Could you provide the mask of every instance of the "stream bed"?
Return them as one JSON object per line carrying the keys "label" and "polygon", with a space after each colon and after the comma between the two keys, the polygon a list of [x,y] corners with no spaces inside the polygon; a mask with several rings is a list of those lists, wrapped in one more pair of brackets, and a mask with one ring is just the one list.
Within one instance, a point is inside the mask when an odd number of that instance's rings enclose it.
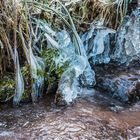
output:
{"label": "stream bed", "polygon": [[83,88],[81,95],[76,98],[72,104],[67,105],[61,104],[56,105],[54,102],[56,97],[55,91],[46,95],[36,103],[34,104],[30,102],[28,103],[22,103],[20,107],[14,108],[8,104],[4,104],[0,106],[0,140],[136,140],[140,139],[140,99],[139,101],[140,73],[139,68],[131,66],[131,67],[126,69],[122,68],[108,67],[102,67],[104,66],[95,68],[97,83],[95,89],[91,88],[87,89]]}
{"label": "stream bed", "polygon": [[[70,34],[67,30],[63,30],[60,32],[55,32],[48,26],[49,24],[40,20],[33,20],[34,26],[32,27],[36,27],[36,31],[29,26],[29,31],[32,31],[31,36],[31,40],[26,42],[22,33],[22,29],[20,34],[27,59],[31,67],[29,80],[32,77],[32,100],[36,101],[39,97],[43,95],[43,86],[45,82],[42,74],[39,75],[39,72],[46,72],[43,58],[36,56],[42,45],[38,45],[43,42],[49,48],[58,50],[59,54],[55,61],[56,64],[62,66],[68,61],[70,63],[66,71],[62,74],[61,79],[58,85],[58,89],[56,93],[48,94],[46,95],[36,103],[23,103],[17,108],[9,104],[0,105],[0,140],[140,140],[140,72],[139,68],[140,50],[140,10],[139,6],[134,10],[130,16],[126,16],[120,27],[117,31],[111,29],[103,26],[102,20],[96,21],[84,35],[80,35],[76,32],[76,28],[70,16],[63,6],[64,10],[70,19],[70,23],[65,22],[70,26],[72,25],[71,32]],[[13,69],[16,65],[16,93],[13,100],[14,105],[18,105],[22,99],[22,95],[24,92],[24,78],[21,69],[22,63],[19,61],[21,57],[19,51],[15,48],[13,53],[11,47],[10,50],[15,63]],[[117,11],[123,6],[125,2],[120,2]],[[65,105],[61,102],[63,99],[70,105]],[[60,104],[56,105],[53,101],[59,102],[59,94],[60,96]],[[7,39],[5,30],[2,28],[5,34],[3,39]],[[41,33],[41,37],[38,37],[38,33]],[[38,52],[34,54],[34,48]],[[4,20],[4,24],[9,23]],[[7,43],[9,47],[11,41]],[[27,43],[30,47],[25,47]],[[39,39],[43,37],[43,41]],[[48,71],[52,71],[50,67]],[[3,49],[3,45],[0,41],[2,47]],[[44,11],[44,5],[42,11]],[[60,14],[56,12],[58,16]],[[88,89],[82,89],[86,87]]]}
{"label": "stream bed", "polygon": [[82,92],[86,92],[83,96],[78,98],[74,103],[68,106],[61,106],[59,107],[54,105],[53,100],[54,102],[54,96],[52,93],[40,101],[36,104],[27,104],[22,106],[18,108],[7,107],[3,106],[1,107],[0,118],[0,140],[60,140],[118,140],[138,140],[140,137],[140,101],[132,105],[127,105],[117,100],[113,99],[106,94],[93,90],[86,90],[86,89]]}

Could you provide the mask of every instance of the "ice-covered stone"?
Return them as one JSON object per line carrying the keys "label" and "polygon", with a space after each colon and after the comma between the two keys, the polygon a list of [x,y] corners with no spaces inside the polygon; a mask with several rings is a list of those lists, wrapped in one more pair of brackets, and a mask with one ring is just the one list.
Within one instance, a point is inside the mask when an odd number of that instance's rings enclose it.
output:
{"label": "ice-covered stone", "polygon": [[95,85],[95,74],[93,70],[91,68],[86,55],[85,50],[82,45],[82,41],[80,39],[81,44],[79,45],[81,45],[79,49],[82,49],[79,51],[83,53],[79,54],[78,54],[76,50],[75,42],[72,40],[70,36],[66,30],[62,30],[61,32],[56,33],[56,35],[55,37],[48,35],[50,34],[45,33],[47,40],[50,44],[51,46],[56,48],[58,51],[59,52],[57,57],[55,59],[56,66],[59,67],[63,66],[66,62],[69,64],[66,70],[62,75],[61,80],[60,80],[57,92],[57,98],[59,94],[62,98],[61,99],[68,103],[72,102],[77,96],[78,94],[82,93],[81,91],[82,89],[80,83],[82,83],[82,86],[91,86]]}
{"label": "ice-covered stone", "polygon": [[110,35],[115,33],[115,31],[113,30],[100,25],[92,25],[91,29],[86,33],[82,36],[82,40],[83,40],[85,48],[87,53],[88,59],[90,59],[90,62],[94,64],[104,64],[102,63],[106,64],[110,62]]}
{"label": "ice-covered stone", "polygon": [[112,59],[120,64],[124,64],[129,65],[132,61],[136,60],[139,61],[140,55],[140,8],[138,8],[134,11],[133,11],[130,17],[129,16],[125,17],[124,22],[120,28],[117,33],[116,40],[116,45],[114,53],[112,57]]}
{"label": "ice-covered stone", "polygon": [[[58,43],[60,47],[59,51],[60,49],[59,57],[61,57],[61,62],[59,58],[55,60],[57,61],[59,60],[58,64],[59,63],[69,61],[69,65],[68,69],[64,72],[59,83],[59,85],[57,93],[60,93],[63,97],[64,100],[68,103],[72,102],[77,96],[77,95],[81,93],[82,87],[81,89],[80,81],[82,81],[83,85],[90,86],[95,84],[95,74],[93,70],[91,69],[86,57],[87,56],[79,55],[75,52],[75,48],[68,33],[66,31],[62,31],[57,34],[57,37]],[[62,56],[63,54],[63,58]],[[79,78],[80,76],[80,80]]]}

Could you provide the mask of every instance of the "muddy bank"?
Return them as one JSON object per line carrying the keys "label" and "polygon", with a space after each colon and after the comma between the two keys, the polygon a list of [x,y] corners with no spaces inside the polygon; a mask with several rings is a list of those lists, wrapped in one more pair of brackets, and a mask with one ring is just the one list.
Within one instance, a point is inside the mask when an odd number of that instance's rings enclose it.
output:
{"label": "muddy bank", "polygon": [[[60,107],[56,107],[53,102],[54,98],[53,96],[49,96],[44,99],[37,104],[29,104],[19,108],[11,108],[7,109],[1,108],[0,117],[0,139],[3,140],[27,139],[48,140],[71,140],[69,139],[76,140],[80,139],[87,140],[101,139],[118,140],[128,140],[132,138],[140,136],[140,128],[139,130],[140,122],[140,102],[137,103],[131,106],[126,105],[121,102],[111,98],[106,94],[102,94],[94,90],[90,91],[85,90],[86,94],[82,97],[78,98],[74,104],[69,106]],[[53,100],[49,102],[48,98]]]}

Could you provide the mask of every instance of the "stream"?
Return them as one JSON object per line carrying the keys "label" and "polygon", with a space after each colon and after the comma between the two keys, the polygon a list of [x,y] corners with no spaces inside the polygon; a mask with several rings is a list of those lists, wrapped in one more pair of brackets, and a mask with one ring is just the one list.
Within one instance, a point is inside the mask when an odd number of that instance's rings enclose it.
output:
{"label": "stream", "polygon": [[[0,140],[139,140],[140,138],[140,72],[139,68],[140,50],[140,29],[139,23],[140,15],[140,8],[138,7],[132,14],[130,17],[127,16],[121,28],[116,32],[114,30],[98,26],[93,25],[89,31],[83,35],[83,40],[75,33],[76,39],[81,40],[76,43],[82,46],[82,47],[76,47],[77,50],[80,50],[78,54],[76,53],[69,34],[64,30],[52,36],[46,33],[45,33],[47,40],[52,48],[57,48],[61,52],[56,60],[57,64],[59,59],[59,64],[68,60],[71,62],[70,66],[63,74],[59,83],[57,93],[63,96],[65,101],[70,105],[61,105],[56,106],[54,102],[55,94],[48,94],[36,103],[23,103],[20,107],[14,108],[8,104],[0,105]],[[36,97],[41,93],[43,85],[44,79],[43,77],[36,75],[38,70],[44,69],[43,61],[33,55],[32,51],[30,51],[31,67],[33,64],[33,70],[32,75],[35,80],[33,87],[33,94],[34,92],[33,101],[36,101]],[[19,104],[24,88],[18,60],[17,62],[18,67],[17,76],[18,76],[17,93],[14,99],[14,104]],[[115,40],[116,44],[112,51],[111,40],[115,33],[116,33],[117,39]],[[81,91],[81,85],[90,89],[83,89],[79,96],[79,91]],[[113,65],[111,64],[117,64],[117,68]],[[107,67],[106,64],[108,64],[110,68]],[[85,49],[83,49],[84,45]]]}
{"label": "stream", "polygon": [[54,96],[52,93],[37,103],[35,104],[25,104],[18,108],[7,107],[6,105],[1,106],[0,119],[0,140],[44,140],[105,140],[138,140],[140,137],[140,101],[132,105],[127,105],[123,103],[108,96],[108,94],[98,92],[98,91],[86,89],[82,92],[87,93],[77,99],[74,103],[68,106],[55,106],[53,102],[54,100]]}

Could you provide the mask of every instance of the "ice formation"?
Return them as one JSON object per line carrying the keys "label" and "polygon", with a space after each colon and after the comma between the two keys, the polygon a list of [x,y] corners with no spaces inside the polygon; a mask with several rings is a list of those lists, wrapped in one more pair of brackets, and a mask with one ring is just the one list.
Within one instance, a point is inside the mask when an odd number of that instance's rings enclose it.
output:
{"label": "ice formation", "polygon": [[120,28],[117,33],[116,40],[116,48],[112,58],[114,58],[112,59],[120,64],[124,64],[128,65],[134,60],[139,60],[140,56],[140,8],[138,8],[134,11],[133,11],[130,17],[129,16],[125,17],[125,18],[124,22]]}
{"label": "ice formation", "polygon": [[39,72],[44,72],[45,68],[45,64],[42,58],[39,57],[34,55],[33,50],[35,50],[34,48],[36,47],[37,48],[35,44],[35,40],[34,42],[30,40],[30,42],[28,46],[27,47],[27,43],[24,38],[23,35],[22,31],[20,29],[20,35],[22,42],[23,48],[27,61],[30,66],[31,81],[32,83],[32,98],[33,102],[37,101],[37,98],[42,95],[43,95],[44,79],[43,75],[39,74]]}
{"label": "ice formation", "polygon": [[33,83],[32,88],[32,98],[33,102],[37,101],[37,98],[42,95],[43,95],[43,89],[44,85],[43,87],[44,83],[44,77],[42,75],[38,74],[39,70],[40,72],[45,70],[45,65],[42,59],[38,57],[34,56],[33,52],[31,51],[33,50],[30,50],[30,54],[29,58],[30,57],[31,73],[33,80],[32,78]]}
{"label": "ice formation", "polygon": [[[55,37],[51,36],[47,33],[45,33],[45,35],[49,44],[53,47],[59,50],[59,55],[55,60],[56,66],[61,67],[66,62],[70,63],[69,64],[68,68],[66,70],[62,75],[61,79],[59,83],[58,92],[63,96],[64,100],[68,103],[72,102],[77,96],[78,94],[82,93],[81,91],[82,89],[80,84],[81,82],[83,86],[93,86],[95,83],[95,74],[93,70],[91,68],[88,62],[88,61],[84,48],[81,51],[83,55],[78,55],[80,54],[76,53],[76,49],[73,42],[72,41],[70,36],[66,30],[62,30],[61,32],[56,33]],[[82,45],[81,47],[83,47]]]}
{"label": "ice formation", "polygon": [[18,104],[22,97],[22,95],[24,91],[24,83],[23,78],[21,72],[20,66],[18,53],[16,49],[15,50],[15,59],[16,73],[16,82],[15,93],[16,93],[13,99],[13,104],[16,105]]}
{"label": "ice formation", "polygon": [[[104,64],[108,64],[112,60],[120,64],[128,64],[134,60],[138,60],[140,56],[140,10],[138,7],[130,16],[126,16],[122,25],[117,32],[113,30],[98,24],[93,24],[88,32],[81,36],[81,40],[78,36],[78,34],[74,34],[80,42],[79,44],[80,48],[76,49],[75,40],[66,30],[62,30],[62,31],[57,33],[51,30],[47,27],[44,34],[47,40],[49,47],[52,47],[58,50],[59,56],[55,60],[56,66],[60,67],[66,62],[70,63],[65,72],[62,75],[57,92],[62,95],[64,100],[68,103],[72,102],[77,96],[77,95],[82,93],[82,87],[93,87],[95,84],[95,72],[91,69],[90,65]],[[115,35],[116,32],[116,37],[115,44],[113,55],[112,52],[111,37]],[[48,31],[52,31],[51,35]],[[89,64],[89,59],[91,63]]]}
{"label": "ice formation", "polygon": [[91,29],[86,33],[82,36],[82,39],[84,43],[85,48],[87,53],[88,59],[90,59],[92,64],[94,65],[99,64],[106,64],[110,62],[110,47],[111,49],[110,40],[110,35],[115,33],[115,30],[107,28],[103,26],[99,25],[92,25]]}

